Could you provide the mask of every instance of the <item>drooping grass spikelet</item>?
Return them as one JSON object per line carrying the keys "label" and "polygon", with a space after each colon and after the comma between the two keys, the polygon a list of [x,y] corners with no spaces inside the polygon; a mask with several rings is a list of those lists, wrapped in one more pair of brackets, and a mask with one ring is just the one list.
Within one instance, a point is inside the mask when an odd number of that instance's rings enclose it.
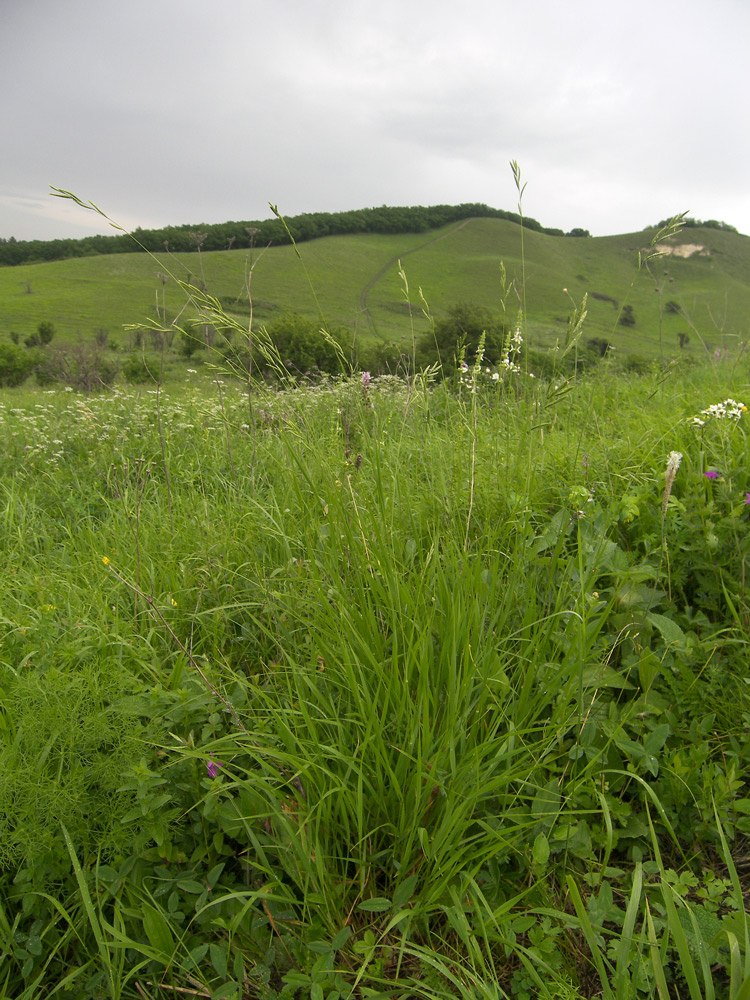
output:
{"label": "drooping grass spikelet", "polygon": [[671,451],[669,455],[665,472],[665,486],[663,495],[661,508],[662,518],[665,516],[674,481],[683,456],[681,452]]}

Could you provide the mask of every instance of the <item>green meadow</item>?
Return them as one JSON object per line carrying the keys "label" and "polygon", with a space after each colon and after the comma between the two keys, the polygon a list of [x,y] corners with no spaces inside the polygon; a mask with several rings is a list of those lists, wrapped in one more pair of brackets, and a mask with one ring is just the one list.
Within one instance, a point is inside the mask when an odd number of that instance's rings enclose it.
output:
{"label": "green meadow", "polygon": [[[671,240],[712,246],[709,257],[650,256],[655,234],[592,240],[524,233],[511,223],[479,219],[425,237],[339,237],[245,256],[236,252],[157,259],[137,254],[0,269],[8,330],[54,321],[63,347],[108,327],[121,355],[137,358],[120,326],[180,312],[179,286],[156,274],[191,275],[189,309],[237,343],[246,330],[269,366],[263,381],[225,352],[150,356],[144,382],[113,378],[90,393],[58,380],[0,389],[0,854],[0,996],[5,1000],[160,1000],[200,996],[218,1000],[537,1000],[746,1000],[750,995],[750,794],[750,595],[748,591],[750,390],[742,313],[744,236],[692,228]],[[497,365],[467,351],[452,375],[438,365],[388,375],[352,370],[294,379],[263,329],[263,317],[289,311],[409,345],[424,315],[420,285],[434,320],[462,298],[498,310],[498,289],[527,308]],[[568,363],[588,337],[606,337],[618,350],[583,368]],[[651,358],[635,374],[616,360],[629,351]],[[623,328],[616,311],[631,303],[637,325]],[[545,370],[534,371],[534,345],[547,348]],[[690,345],[675,343],[689,314]],[[569,316],[587,292],[589,311]]]}
{"label": "green meadow", "polygon": [[[135,326],[166,311],[169,319],[193,317],[173,279],[204,285],[233,317],[245,320],[248,315],[247,279],[251,279],[254,321],[267,324],[288,311],[344,329],[363,347],[384,344],[409,345],[413,333],[427,330],[419,289],[438,319],[456,302],[469,301],[497,311],[500,262],[523,295],[529,344],[544,350],[563,338],[572,307],[588,295],[587,337],[608,339],[621,355],[670,356],[678,349],[678,334],[688,334],[687,353],[702,356],[706,344],[713,350],[734,344],[744,337],[750,304],[750,238],[733,232],[701,227],[688,228],[663,244],[674,251],[686,246],[702,248],[683,258],[674,252],[636,271],[638,254],[648,251],[656,229],[614,237],[571,238],[524,230],[513,222],[478,217],[426,233],[393,235],[345,235],[321,238],[300,245],[188,254],[117,254],[0,268],[0,337],[5,340],[12,330],[24,338],[42,321],[54,322],[60,340],[91,340],[97,330],[108,330],[111,342],[127,346],[133,338],[122,332],[125,325]],[[626,327],[618,321],[626,304],[633,308],[634,324]],[[407,279],[408,292],[399,273],[399,260]]]}

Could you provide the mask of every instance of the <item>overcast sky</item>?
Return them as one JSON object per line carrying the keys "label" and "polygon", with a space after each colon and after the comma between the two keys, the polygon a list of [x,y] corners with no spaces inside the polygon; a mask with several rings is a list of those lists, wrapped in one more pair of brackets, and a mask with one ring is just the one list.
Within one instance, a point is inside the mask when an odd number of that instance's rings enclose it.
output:
{"label": "overcast sky", "polygon": [[693,217],[721,219],[750,235],[749,0],[292,0],[0,0],[0,236],[25,240],[112,231],[94,215],[48,195],[51,184],[95,202],[126,228],[268,218],[270,201],[286,215],[377,206],[477,202],[515,211],[518,200],[508,162],[517,159],[525,181],[524,212],[546,226],[589,229],[594,236],[634,231],[686,209]]}

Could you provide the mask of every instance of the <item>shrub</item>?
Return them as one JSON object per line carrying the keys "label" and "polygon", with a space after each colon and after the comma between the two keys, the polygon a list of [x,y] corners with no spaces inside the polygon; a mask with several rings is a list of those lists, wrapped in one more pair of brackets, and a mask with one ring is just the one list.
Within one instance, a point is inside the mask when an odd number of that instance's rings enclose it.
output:
{"label": "shrub", "polygon": [[[282,362],[290,373],[302,375],[317,371],[333,374],[341,371],[340,357],[335,347],[320,331],[320,323],[305,318],[297,314],[289,313],[267,327],[268,332],[278,351]],[[348,338],[346,330],[338,329],[331,334],[339,344],[344,344]]]}
{"label": "shrub", "polygon": [[99,390],[110,386],[118,373],[118,364],[103,354],[99,348],[91,344],[82,343],[42,353],[36,369],[36,377],[39,385],[48,385],[60,383],[82,391],[90,392]]}
{"label": "shrub", "polygon": [[396,375],[411,371],[412,365],[412,353],[402,344],[381,342],[376,345],[368,345],[358,351],[357,366],[364,371],[368,371],[374,374],[389,374]]}
{"label": "shrub", "polygon": [[532,349],[529,349],[526,354],[529,370],[534,372],[536,377],[550,379],[560,372],[560,366],[556,364],[554,354],[548,351]]}
{"label": "shrub", "polygon": [[38,324],[36,332],[25,338],[24,342],[26,347],[30,348],[40,346],[45,346],[51,343],[56,331],[54,324],[48,321],[43,321]]}
{"label": "shrub", "polygon": [[156,381],[159,368],[159,360],[154,357],[150,358],[140,354],[134,354],[129,357],[123,362],[122,369],[122,373],[128,383],[135,384],[143,384]]}
{"label": "shrub", "polygon": [[630,305],[624,305],[619,318],[619,324],[623,326],[632,327],[636,325],[636,320],[633,307]]}
{"label": "shrub", "polygon": [[0,387],[7,387],[20,385],[26,379],[37,363],[38,357],[35,352],[24,351],[13,344],[0,344]]}
{"label": "shrub", "polygon": [[179,354],[184,358],[189,359],[199,350],[206,346],[205,341],[199,336],[199,330],[193,327],[192,328],[181,332],[178,347]]}
{"label": "shrub", "polygon": [[605,357],[611,346],[609,341],[604,338],[591,338],[586,341],[588,347],[592,353],[601,358]]}
{"label": "shrub", "polygon": [[422,337],[418,345],[418,356],[421,364],[430,364],[440,360],[445,375],[454,372],[459,354],[464,351],[468,359],[474,360],[481,338],[484,334],[484,357],[491,364],[499,362],[504,355],[507,330],[501,318],[484,307],[470,302],[459,302],[449,308],[447,315],[435,323],[434,329]]}
{"label": "shrub", "polygon": [[37,335],[41,344],[46,345],[50,343],[54,337],[56,331],[54,324],[48,321],[43,321],[38,324],[37,331]]}
{"label": "shrub", "polygon": [[630,354],[625,357],[623,364],[623,369],[627,372],[635,374],[644,374],[651,370],[654,364],[654,359],[638,354]]}

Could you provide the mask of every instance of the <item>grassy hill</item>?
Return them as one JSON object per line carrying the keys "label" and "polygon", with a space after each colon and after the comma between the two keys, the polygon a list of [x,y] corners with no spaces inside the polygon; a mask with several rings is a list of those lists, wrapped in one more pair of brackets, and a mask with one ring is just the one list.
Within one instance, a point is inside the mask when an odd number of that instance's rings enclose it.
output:
{"label": "grassy hill", "polygon": [[[654,230],[603,238],[570,238],[523,230],[525,269],[522,265],[521,231],[517,223],[480,217],[427,233],[391,235],[342,235],[314,240],[298,247],[282,246],[256,251],[252,261],[246,251],[150,255],[139,253],[83,258],[0,269],[0,342],[16,331],[23,339],[44,319],[56,324],[58,340],[91,339],[98,329],[108,329],[111,342],[129,343],[122,327],[156,316],[157,301],[173,318],[184,306],[184,297],[172,280],[162,281],[162,274],[200,282],[235,316],[249,316],[245,277],[251,264],[254,322],[267,323],[288,310],[354,329],[362,342],[409,342],[413,325],[418,335],[428,327],[419,302],[420,287],[436,319],[455,302],[465,299],[498,311],[500,304],[499,269],[501,261],[521,293],[524,272],[529,339],[540,347],[563,337],[572,307],[588,292],[589,299],[584,338],[605,337],[620,351],[657,355],[662,340],[665,353],[675,353],[680,332],[690,335],[689,352],[701,352],[700,338],[711,348],[745,339],[750,308],[750,237],[700,226],[687,229],[669,241],[672,252],[638,271],[638,253],[648,249]],[[633,307],[635,326],[618,325],[619,309],[626,303]],[[412,306],[408,305],[398,265],[399,258],[406,273]],[[675,254],[687,245],[700,247],[688,257]],[[511,300],[509,308],[513,315],[518,303]]]}

